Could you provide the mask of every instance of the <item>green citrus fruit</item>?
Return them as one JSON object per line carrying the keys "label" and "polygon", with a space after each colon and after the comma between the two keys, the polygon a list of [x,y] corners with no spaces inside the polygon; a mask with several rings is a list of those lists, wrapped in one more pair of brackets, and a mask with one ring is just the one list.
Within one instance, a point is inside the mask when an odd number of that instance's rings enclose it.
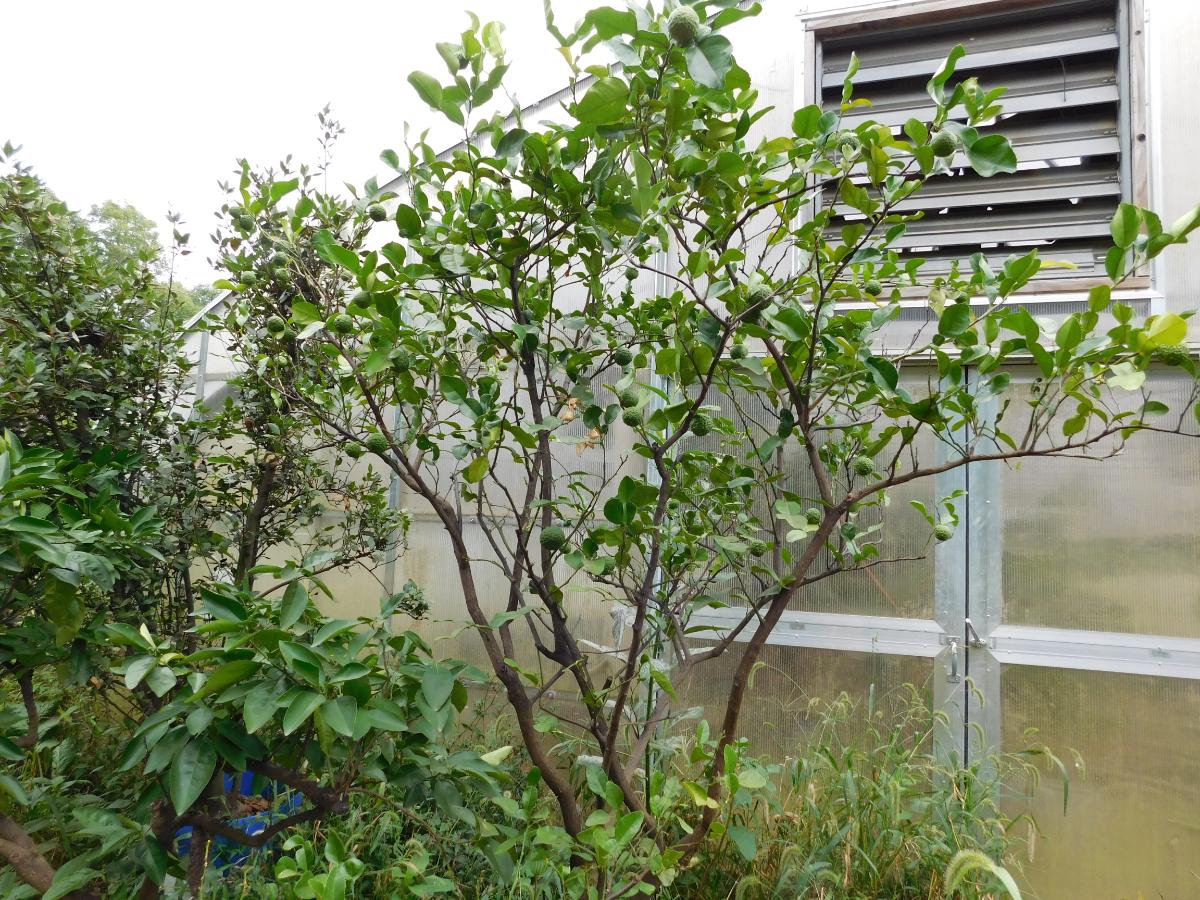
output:
{"label": "green citrus fruit", "polygon": [[613,354],[613,361],[622,367],[627,366],[632,362],[634,357],[632,351],[627,348],[622,347],[615,350]]}
{"label": "green citrus fruit", "polygon": [[690,46],[696,38],[699,30],[700,21],[697,13],[691,6],[680,6],[671,12],[667,20],[667,32],[675,42],[681,46]]}
{"label": "green citrus fruit", "polygon": [[851,462],[852,471],[857,475],[861,477],[868,477],[874,473],[875,469],[874,461],[870,457],[862,456],[855,456]]}
{"label": "green citrus fruit", "polygon": [[368,451],[374,454],[381,456],[386,455],[391,449],[390,444],[386,436],[381,433],[371,433],[366,439],[365,446]]}
{"label": "green citrus fruit", "polygon": [[1187,346],[1183,344],[1175,344],[1160,347],[1155,351],[1155,355],[1158,360],[1166,365],[1175,366],[1182,366],[1190,356]]}
{"label": "green citrus fruit", "polygon": [[944,129],[937,132],[930,141],[930,148],[936,157],[943,158],[948,158],[953,156],[957,149],[958,142],[955,136],[950,132]]}
{"label": "green citrus fruit", "polygon": [[937,524],[934,529],[934,537],[940,542],[948,541],[953,535],[953,530],[949,525],[943,524]]}
{"label": "green citrus fruit", "polygon": [[556,526],[549,526],[541,531],[539,537],[539,542],[542,547],[553,552],[560,550],[567,545],[567,536],[563,528]]}
{"label": "green citrus fruit", "polygon": [[692,420],[690,428],[691,432],[698,437],[703,437],[709,434],[712,430],[713,422],[710,416],[705,413],[701,412],[696,414]]}

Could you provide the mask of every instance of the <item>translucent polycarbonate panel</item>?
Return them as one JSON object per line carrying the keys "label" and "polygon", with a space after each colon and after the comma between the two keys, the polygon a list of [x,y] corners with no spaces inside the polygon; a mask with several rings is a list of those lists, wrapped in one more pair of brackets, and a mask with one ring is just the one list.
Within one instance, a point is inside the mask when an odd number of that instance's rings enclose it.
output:
{"label": "translucent polycarbonate panel", "polygon": [[[932,512],[936,503],[935,482],[931,477],[906,483],[892,490],[886,507],[865,508],[858,518],[859,531],[882,524],[878,564],[857,571],[839,572],[802,589],[791,606],[792,610],[897,617],[934,618],[934,567],[930,526],[910,502],[916,499]],[[773,455],[765,469],[776,478],[764,479],[753,494],[751,509],[765,527],[772,527],[775,502],[787,491],[798,495],[818,507],[820,494],[806,451],[794,440],[788,440]],[[713,406],[752,436],[753,443],[731,444],[728,437],[715,432],[703,438],[688,437],[684,447],[733,453],[741,458],[749,457],[758,445],[777,430],[779,423],[775,410],[763,408],[761,401],[735,389],[733,396],[713,390],[706,399],[706,404]],[[932,466],[939,456],[934,437],[927,432],[918,435],[915,448],[901,463],[899,472],[910,468],[915,460],[919,466]],[[745,605],[744,597],[737,596],[744,579],[735,579],[725,583],[726,594],[720,598],[732,605]],[[905,376],[903,386],[916,397],[929,392],[924,377]],[[811,576],[830,571],[835,563],[832,554],[821,554],[807,574]],[[887,449],[876,457],[880,467],[892,460]],[[792,543],[793,551],[799,552],[803,544]],[[780,536],[786,534],[787,527],[780,523]]]}
{"label": "translucent polycarbonate panel", "polygon": [[[848,727],[865,721],[868,705],[883,703],[884,698],[910,686],[927,700],[933,662],[925,658],[768,645],[764,648],[741,711],[738,734],[752,741],[752,752],[778,760],[796,754],[797,748],[819,731],[823,706],[845,693],[857,707],[849,714]],[[715,729],[719,727],[725,712],[728,689],[747,645],[735,643],[723,656],[697,665],[681,689],[686,704],[704,707],[704,716]],[[707,645],[696,641],[697,650]]]}
{"label": "translucent polycarbonate panel", "polygon": [[[1196,526],[1196,512],[1200,505],[1200,441],[1190,437],[1145,433],[1133,436],[1119,455],[1098,462],[1067,458],[1030,460],[1003,471],[1000,504],[1003,521],[1003,602],[1004,622],[1090,630],[1200,637],[1200,530]],[[1185,420],[1194,422],[1186,405],[1192,389],[1187,377],[1156,371],[1146,385],[1154,398],[1168,404],[1174,415],[1159,418],[1163,424],[1173,423],[1181,407]],[[1012,416],[1008,432],[1019,435],[1025,427],[1019,416]],[[1129,403],[1140,403],[1141,393],[1125,393]],[[1062,439],[1057,422],[1052,433]]]}
{"label": "translucent polycarbonate panel", "polygon": [[[409,547],[397,561],[396,584],[401,587],[409,578],[422,588],[430,610],[422,621],[405,624],[435,643],[436,654],[465,659],[488,670],[488,663],[479,634],[471,625],[462,582],[449,537],[439,520],[427,514],[415,516],[409,534]],[[565,594],[564,604],[574,636],[589,643],[584,650],[613,645],[613,604],[600,595],[588,577],[561,563],[554,572]],[[475,521],[467,521],[462,532],[472,559],[474,585],[483,613],[489,619],[507,608],[510,584],[499,564],[484,529]],[[524,666],[548,678],[557,671],[557,665],[541,659],[534,648],[527,615],[512,624],[515,658]],[[589,666],[602,682],[613,655],[590,651]],[[537,607],[541,602],[531,597],[526,599]]]}
{"label": "translucent polycarbonate panel", "polygon": [[[1037,738],[1065,760],[1071,773],[1065,816],[1061,776],[1045,773],[1034,799],[1035,820],[1043,833],[1032,841],[1032,861],[1026,861],[1024,875],[1038,898],[1187,898],[1200,896],[1200,708],[1200,681],[1007,665],[1002,670],[1002,705],[1004,748],[1011,751],[1024,746],[1026,729],[1038,728]],[[1081,755],[1084,769],[1076,768],[1071,749]]]}

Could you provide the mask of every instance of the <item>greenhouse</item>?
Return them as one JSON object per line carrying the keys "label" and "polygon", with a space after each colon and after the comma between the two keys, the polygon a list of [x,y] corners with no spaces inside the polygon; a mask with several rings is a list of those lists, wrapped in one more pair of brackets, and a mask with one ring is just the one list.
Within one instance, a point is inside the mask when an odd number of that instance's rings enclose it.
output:
{"label": "greenhouse", "polygon": [[[547,39],[566,62],[531,106],[509,102],[503,32],[487,10],[437,51],[447,71],[408,77],[422,117],[448,120],[461,142],[414,136],[380,156],[389,173],[347,193],[327,190],[320,166],[240,164],[218,217],[216,292],[181,313],[141,266],[79,230],[8,146],[0,216],[0,301],[15,310],[0,341],[0,589],[4,590],[1,887],[11,897],[902,897],[1183,898],[1200,896],[1200,405],[1192,312],[1200,304],[1199,171],[1192,158],[1200,11],[1175,0],[824,0],[808,3],[666,2],[546,17]],[[73,762],[87,747],[121,763],[107,780]],[[340,128],[323,112],[323,142]]]}

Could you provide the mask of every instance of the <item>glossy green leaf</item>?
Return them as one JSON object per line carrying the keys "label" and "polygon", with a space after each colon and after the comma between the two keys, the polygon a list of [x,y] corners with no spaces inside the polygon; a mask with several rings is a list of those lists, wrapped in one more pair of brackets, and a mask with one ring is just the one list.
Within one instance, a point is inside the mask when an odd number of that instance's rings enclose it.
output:
{"label": "glossy green leaf", "polygon": [[449,699],[455,682],[454,675],[447,669],[437,666],[429,666],[422,676],[421,689],[422,695],[430,707],[435,710],[441,709]]}
{"label": "glossy green leaf", "polygon": [[302,691],[292,700],[284,714],[282,723],[284,735],[292,733],[303,724],[324,701],[322,695],[309,691]]}
{"label": "glossy green leaf", "polygon": [[201,688],[193,695],[193,699],[199,699],[219,692],[230,686],[247,678],[257,672],[259,665],[254,659],[243,659],[229,662],[217,668],[205,681]]}
{"label": "glossy green leaf", "polygon": [[1001,135],[993,134],[975,140],[966,149],[968,158],[973,169],[982,177],[989,177],[1002,173],[1012,173],[1017,171],[1017,158],[1015,152],[1007,138]]}
{"label": "glossy green leaf", "polygon": [[710,34],[685,48],[684,53],[689,75],[699,83],[709,88],[718,89],[722,87],[733,62],[731,45],[728,39],[720,35]]}
{"label": "glossy green leaf", "polygon": [[281,604],[280,619],[280,627],[286,630],[291,628],[301,618],[308,607],[309,597],[307,589],[301,581],[293,580],[285,589]]}
{"label": "glossy green leaf", "polygon": [[614,76],[606,76],[596,80],[588,89],[575,107],[574,114],[579,121],[586,125],[600,125],[607,124],[620,120],[625,114],[628,105],[629,89],[627,84],[621,79]]}
{"label": "glossy green leaf", "polygon": [[414,71],[408,76],[408,80],[422,100],[433,109],[441,109],[443,95],[442,88],[438,81],[424,72]]}
{"label": "glossy green leaf", "polygon": [[343,696],[332,700],[326,700],[322,708],[322,712],[326,723],[334,731],[344,736],[349,737],[353,735],[355,719],[357,712],[357,703],[353,697]]}
{"label": "glossy green leaf", "polygon": [[181,749],[170,766],[167,779],[168,794],[178,815],[186,812],[200,796],[215,772],[217,761],[217,753],[211,742],[205,738],[199,737],[191,740]]}

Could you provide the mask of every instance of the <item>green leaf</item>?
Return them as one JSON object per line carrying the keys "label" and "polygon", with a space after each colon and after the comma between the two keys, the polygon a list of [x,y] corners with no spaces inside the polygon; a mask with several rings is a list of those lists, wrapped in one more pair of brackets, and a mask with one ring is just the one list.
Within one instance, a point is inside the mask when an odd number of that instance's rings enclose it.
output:
{"label": "green leaf", "polygon": [[517,127],[507,132],[498,142],[495,149],[495,156],[503,158],[509,158],[519,153],[529,135],[525,129]]}
{"label": "green leaf", "polygon": [[430,707],[435,710],[440,709],[449,700],[455,681],[454,675],[447,669],[437,666],[431,666],[426,669],[422,678],[421,691],[424,698]]}
{"label": "green leaf", "polygon": [[308,606],[309,596],[306,587],[297,579],[288,584],[282,599],[280,617],[280,627],[284,629],[290,629],[295,623],[299,621]]}
{"label": "green leaf", "polygon": [[199,797],[213,776],[217,763],[217,753],[211,742],[206,739],[193,739],[186,744],[174,759],[168,773],[168,793],[178,815],[183,814]]}
{"label": "green leaf", "polygon": [[133,690],[157,664],[157,658],[148,655],[136,658],[127,665],[124,678],[127,689]]}
{"label": "green leaf", "polygon": [[747,861],[753,861],[757,853],[756,840],[753,831],[743,825],[731,825],[727,831],[728,836],[737,849],[740,855]]}
{"label": "green leaf", "polygon": [[213,720],[214,715],[211,709],[206,706],[200,706],[193,710],[188,716],[185,723],[188,733],[193,736],[197,735],[206,730]]}
{"label": "green leaf", "polygon": [[414,71],[408,77],[408,81],[414,88],[421,99],[433,109],[438,110],[442,107],[443,95],[442,88],[438,81],[431,76],[421,71]]}
{"label": "green leaf", "polygon": [[303,691],[292,700],[283,716],[283,731],[285,735],[289,735],[302,725],[324,701],[323,695],[310,691]]}
{"label": "green leaf", "polygon": [[737,772],[737,779],[740,786],[752,791],[756,790],[760,790],[766,786],[767,780],[764,774],[759,770],[752,768],[746,768]]}
{"label": "green leaf", "polygon": [[899,373],[894,364],[885,358],[877,357],[869,357],[866,364],[875,382],[882,388],[889,390],[895,390],[899,382]]}
{"label": "green leaf", "polygon": [[624,843],[633,838],[641,829],[645,815],[643,811],[633,811],[622,816],[618,821],[614,830],[614,837],[618,843]]}
{"label": "green leaf", "polygon": [[927,84],[927,91],[930,97],[941,107],[945,102],[945,85],[953,74],[958,61],[966,54],[965,48],[961,44],[954,47]]}
{"label": "green leaf", "polygon": [[583,124],[592,125],[608,124],[619,120],[626,114],[629,92],[628,86],[622,79],[612,76],[607,76],[599,79],[591,85],[581,100],[576,104],[574,112],[576,118]]}
{"label": "green leaf", "polygon": [[423,227],[422,219],[414,208],[402,203],[397,205],[394,217],[399,232],[403,237],[414,238],[421,234]]}
{"label": "green leaf", "polygon": [[11,776],[0,771],[0,790],[9,795],[17,803],[24,806],[29,805],[29,798],[23,787]]}
{"label": "green leaf", "polygon": [[1111,302],[1111,285],[1098,285],[1090,289],[1088,297],[1088,305],[1090,311],[1097,312],[1102,312],[1107,309]]}
{"label": "green leaf", "polygon": [[276,697],[269,685],[265,683],[260,683],[251,690],[243,700],[243,724],[247,732],[252,734],[273,718],[277,708]]}
{"label": "green leaf", "polygon": [[173,672],[167,667],[159,666],[150,671],[145,680],[146,684],[156,696],[161,697],[174,688],[177,679]]}
{"label": "green leaf", "polygon": [[1175,221],[1167,231],[1175,242],[1182,242],[1190,232],[1200,226],[1200,204]]}
{"label": "green leaf", "polygon": [[493,766],[498,766],[513,753],[513,747],[510,745],[505,745],[481,755],[480,759],[486,763]]}
{"label": "green leaf", "polygon": [[1105,267],[1106,273],[1110,279],[1114,282],[1118,281],[1125,273],[1127,254],[1126,248],[1116,247],[1112,247],[1107,251],[1105,259]]}
{"label": "green leaf", "polygon": [[489,458],[485,455],[481,455],[472,461],[464,470],[464,478],[469,483],[478,483],[486,474],[489,467]]}
{"label": "green leaf", "polygon": [[12,761],[23,761],[24,755],[19,747],[8,738],[0,737],[0,759]]}
{"label": "green leaf", "polygon": [[655,189],[651,164],[641,152],[634,150],[629,154],[633,163],[635,176],[634,205],[639,215],[645,215],[650,208],[654,201]]}
{"label": "green leaf", "polygon": [[296,324],[301,326],[324,320],[320,310],[316,305],[310,302],[302,300],[293,300],[291,307],[291,318]]}
{"label": "green leaf", "polygon": [[273,204],[281,199],[298,188],[299,184],[299,178],[295,178],[285,181],[272,183],[269,190],[270,199]]}
{"label": "green leaf", "polygon": [[1077,316],[1071,315],[1066,318],[1058,330],[1056,337],[1057,346],[1066,350],[1071,350],[1083,340],[1083,333]]}
{"label": "green leaf", "polygon": [[327,262],[339,266],[357,274],[361,271],[361,263],[356,253],[339,245],[329,230],[321,229],[313,239],[313,245],[318,255]]}
{"label": "green leaf", "polygon": [[1147,321],[1144,334],[1146,340],[1152,347],[1173,345],[1184,342],[1187,336],[1187,321],[1177,314],[1168,312],[1163,314],[1153,316]]}
{"label": "green leaf", "polygon": [[814,103],[797,110],[794,114],[792,122],[792,130],[795,135],[803,139],[811,139],[817,135],[821,118],[823,113],[822,109]]}
{"label": "green leaf", "polygon": [[843,105],[849,101],[853,93],[853,79],[860,67],[860,59],[856,52],[852,51],[845,75],[843,79],[842,101]]}
{"label": "green leaf", "polygon": [[325,721],[333,731],[350,738],[354,732],[355,718],[357,714],[357,703],[353,697],[343,696],[333,700],[324,701],[323,714]]}
{"label": "green leaf", "polygon": [[694,80],[709,88],[718,89],[724,85],[725,78],[732,66],[732,47],[728,39],[720,35],[710,34],[685,48],[685,58],[689,74]]}
{"label": "green leaf", "polygon": [[939,320],[939,333],[949,337],[955,337],[965,332],[970,326],[973,320],[973,315],[970,305],[966,303],[956,303],[946,307]]}
{"label": "green leaf", "polygon": [[1017,171],[1017,157],[1008,139],[1001,135],[993,134],[977,139],[966,148],[967,155],[973,169],[982,177],[990,177],[999,173],[1012,173]]}
{"label": "green leaf", "polygon": [[1122,362],[1111,367],[1110,373],[1107,380],[1110,385],[1129,391],[1139,390],[1144,384],[1146,377],[1146,372],[1136,369],[1131,362]]}
{"label": "green leaf", "polygon": [[1110,223],[1110,231],[1116,246],[1124,249],[1132,246],[1138,235],[1142,217],[1140,209],[1132,204],[1121,202],[1118,207]]}
{"label": "green leaf", "polygon": [[42,900],[58,900],[84,887],[99,877],[101,873],[89,867],[91,859],[91,854],[83,854],[70,859],[56,870],[49,889],[42,896]]}
{"label": "green leaf", "polygon": [[589,11],[584,18],[586,22],[592,26],[601,40],[608,40],[623,34],[634,35],[638,32],[637,18],[633,12],[626,10],[617,10],[610,7],[599,7]]}
{"label": "green leaf", "polygon": [[249,659],[231,661],[217,668],[206,680],[202,686],[193,696],[194,700],[214,694],[256,673],[259,665],[255,660]]}

